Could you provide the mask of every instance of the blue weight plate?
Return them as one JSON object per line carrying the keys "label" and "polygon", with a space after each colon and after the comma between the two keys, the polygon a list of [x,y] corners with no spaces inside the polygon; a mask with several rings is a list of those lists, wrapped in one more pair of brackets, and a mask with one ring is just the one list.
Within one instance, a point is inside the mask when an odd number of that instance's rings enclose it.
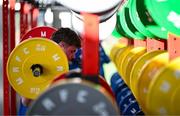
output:
{"label": "blue weight plate", "polygon": [[134,115],[143,114],[143,113],[137,102],[134,100],[130,100],[128,105],[125,105],[125,107],[123,111],[121,111],[122,115]]}
{"label": "blue weight plate", "polygon": [[130,90],[128,89],[130,88],[126,87],[122,89],[116,94],[116,99],[118,104],[124,100],[127,95],[127,92]]}
{"label": "blue weight plate", "polygon": [[131,91],[128,89],[128,90],[121,92],[121,97],[119,98],[121,98],[119,102],[117,103],[120,105],[122,105],[128,103],[128,99],[131,99],[129,98],[134,99],[135,99]]}
{"label": "blue weight plate", "polygon": [[[117,72],[113,74],[110,81],[111,81],[111,85],[112,85],[116,84],[121,83],[122,79],[118,72]],[[117,81],[118,81],[118,82],[117,83]]]}
{"label": "blue weight plate", "polygon": [[116,73],[112,76],[111,81],[111,86],[115,94],[120,90],[125,87],[126,87],[126,86],[124,82],[118,73]]}

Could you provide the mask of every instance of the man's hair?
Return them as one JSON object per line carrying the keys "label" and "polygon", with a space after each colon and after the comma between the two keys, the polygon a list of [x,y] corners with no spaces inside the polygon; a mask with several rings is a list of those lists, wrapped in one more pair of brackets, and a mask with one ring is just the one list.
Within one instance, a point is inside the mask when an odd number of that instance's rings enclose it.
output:
{"label": "man's hair", "polygon": [[75,33],[77,32],[75,32],[69,28],[59,28],[56,32],[55,31],[51,37],[52,40],[59,44],[61,41],[67,43],[69,45],[73,45],[77,47],[78,48],[82,47],[81,46],[81,42],[79,36]]}

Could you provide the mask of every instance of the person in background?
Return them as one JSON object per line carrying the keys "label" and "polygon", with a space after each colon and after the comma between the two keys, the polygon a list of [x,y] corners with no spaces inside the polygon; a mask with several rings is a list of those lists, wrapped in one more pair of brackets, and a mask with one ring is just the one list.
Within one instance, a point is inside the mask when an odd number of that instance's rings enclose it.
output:
{"label": "person in background", "polygon": [[[104,70],[103,66],[105,63],[109,63],[110,61],[110,59],[106,54],[100,42],[99,47],[99,74],[103,77],[104,77],[105,80]],[[80,68],[81,70],[81,66],[82,62],[81,64],[82,54],[82,48],[79,48],[75,54],[75,58],[72,63],[71,66],[72,69]]]}
{"label": "person in background", "polygon": [[[75,54],[77,50],[77,49],[81,47],[81,42],[79,37],[77,33],[69,28],[59,28],[56,32],[55,31],[51,37],[51,41],[52,40],[55,42],[62,48],[66,55],[69,63],[69,68],[70,66],[69,70],[73,69],[73,66],[72,68],[71,63],[77,63],[79,62],[74,62],[75,60]],[[30,99],[26,99],[28,98],[21,97],[20,102],[20,106],[19,110],[18,115],[25,115],[29,105],[30,104],[32,100]]]}

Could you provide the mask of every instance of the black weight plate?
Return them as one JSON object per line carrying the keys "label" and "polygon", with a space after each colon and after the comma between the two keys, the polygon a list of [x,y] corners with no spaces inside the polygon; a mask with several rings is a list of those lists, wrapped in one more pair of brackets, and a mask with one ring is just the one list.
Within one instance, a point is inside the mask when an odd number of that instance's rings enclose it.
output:
{"label": "black weight plate", "polygon": [[113,115],[118,115],[119,113],[116,107],[112,103],[108,97],[110,96],[103,91],[105,91],[103,87],[96,85],[88,83],[90,82],[83,81],[80,79],[67,79],[65,80],[60,82],[55,86],[48,90],[43,94],[33,103],[28,111],[28,115],[108,115],[106,116]]}

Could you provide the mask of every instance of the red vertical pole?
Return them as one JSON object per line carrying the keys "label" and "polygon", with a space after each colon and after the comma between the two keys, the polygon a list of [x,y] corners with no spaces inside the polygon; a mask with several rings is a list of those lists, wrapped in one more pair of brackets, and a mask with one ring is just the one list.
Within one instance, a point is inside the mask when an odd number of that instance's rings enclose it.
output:
{"label": "red vertical pole", "polygon": [[33,22],[33,10],[35,9],[33,5],[32,8],[30,11],[30,20],[31,28],[33,28],[34,27]]}
{"label": "red vertical pole", "polygon": [[21,39],[24,33],[24,2],[21,2],[20,16],[20,37]]}
{"label": "red vertical pole", "polygon": [[24,34],[28,31],[29,27],[29,19],[28,19],[31,7],[31,5],[27,3],[25,3],[23,8],[24,20],[24,33],[22,34]]}
{"label": "red vertical pole", "polygon": [[31,28],[33,28],[37,26],[37,21],[39,13],[39,12],[38,8],[33,7],[31,10]]}
{"label": "red vertical pole", "polygon": [[28,30],[28,25],[29,27],[28,22],[28,14],[25,14],[25,17],[24,22],[25,20],[24,27],[24,35]]}
{"label": "red vertical pole", "polygon": [[9,83],[7,77],[6,70],[6,66],[8,58],[8,48],[9,50],[8,42],[9,44],[8,34],[9,30],[8,32],[8,0],[3,0],[3,10],[2,8],[3,12],[3,114],[6,115],[10,115],[10,111],[9,102],[10,101],[9,96]]}
{"label": "red vertical pole", "polygon": [[90,14],[83,14],[84,20],[84,31],[83,46],[82,56],[83,54],[82,67],[82,72],[84,76],[97,76],[99,73],[99,21],[98,16]]}
{"label": "red vertical pole", "polygon": [[[14,49],[15,45],[15,0],[10,0],[10,51],[12,51]],[[14,115],[16,114],[16,94],[15,90],[11,87],[11,100],[10,105],[11,113],[9,114]]]}

